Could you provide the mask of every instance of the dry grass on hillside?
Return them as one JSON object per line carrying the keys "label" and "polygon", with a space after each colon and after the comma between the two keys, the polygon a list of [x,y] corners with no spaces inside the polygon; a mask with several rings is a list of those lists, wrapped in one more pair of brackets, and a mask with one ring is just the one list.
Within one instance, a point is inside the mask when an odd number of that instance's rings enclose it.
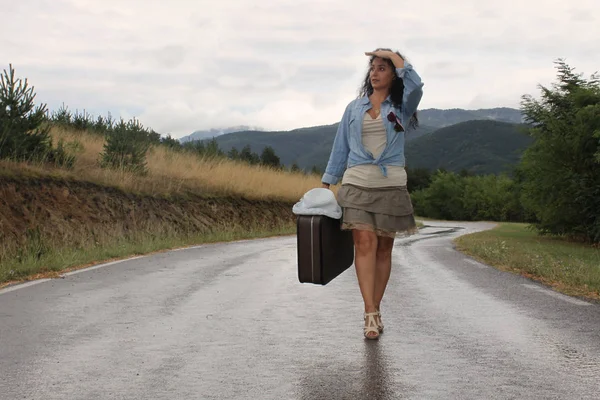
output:
{"label": "dry grass on hillside", "polygon": [[[104,138],[83,132],[54,128],[51,132],[55,143],[61,138],[67,143],[78,143],[77,160],[73,171],[52,171],[54,175],[67,176],[102,184],[119,187],[125,190],[156,195],[169,195],[189,191],[211,195],[227,194],[238,195],[254,199],[278,199],[288,201],[296,201],[307,191],[320,185],[320,177],[270,169],[227,160],[202,159],[194,155],[179,153],[163,147],[152,148],[147,154],[148,176],[140,177],[133,174],[99,168],[98,163],[104,144]],[[38,167],[22,167],[39,173],[43,170]]]}

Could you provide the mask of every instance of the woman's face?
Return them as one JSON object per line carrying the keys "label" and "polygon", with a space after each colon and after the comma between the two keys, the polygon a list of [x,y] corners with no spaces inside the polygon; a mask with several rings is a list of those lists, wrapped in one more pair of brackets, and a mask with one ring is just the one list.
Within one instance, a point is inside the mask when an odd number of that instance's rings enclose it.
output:
{"label": "woman's face", "polygon": [[381,58],[375,57],[371,64],[369,76],[370,78],[371,84],[375,90],[382,90],[389,89],[392,85],[392,81],[395,74],[395,69],[393,68],[385,61]]}

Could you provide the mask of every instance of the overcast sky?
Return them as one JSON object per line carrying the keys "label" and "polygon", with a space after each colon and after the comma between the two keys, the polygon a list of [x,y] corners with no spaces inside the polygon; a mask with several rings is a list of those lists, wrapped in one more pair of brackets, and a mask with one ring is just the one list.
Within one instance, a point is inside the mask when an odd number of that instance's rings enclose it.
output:
{"label": "overcast sky", "polygon": [[600,68],[600,0],[454,0],[381,1],[353,0],[208,0],[0,0],[0,71],[12,63],[19,77],[26,77],[36,90],[38,102],[45,102],[52,111],[64,103],[71,109],[85,109],[94,114],[139,118],[144,125],[179,138],[198,130],[246,125],[272,130],[284,130],[338,122],[347,103],[355,98],[367,67],[365,52],[380,46],[402,51],[426,83],[420,108],[459,108],[518,107],[522,94],[539,95],[538,84],[550,84],[556,77],[555,59],[563,58],[587,77]]}

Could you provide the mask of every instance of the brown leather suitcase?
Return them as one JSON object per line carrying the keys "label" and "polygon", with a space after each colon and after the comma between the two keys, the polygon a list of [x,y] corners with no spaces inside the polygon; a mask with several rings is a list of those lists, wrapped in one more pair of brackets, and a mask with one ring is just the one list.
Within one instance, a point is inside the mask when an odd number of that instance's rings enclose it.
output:
{"label": "brown leather suitcase", "polygon": [[341,220],[332,218],[322,215],[297,215],[298,278],[301,283],[309,283],[325,285],[349,268],[354,263],[354,245],[351,231],[341,231]]}

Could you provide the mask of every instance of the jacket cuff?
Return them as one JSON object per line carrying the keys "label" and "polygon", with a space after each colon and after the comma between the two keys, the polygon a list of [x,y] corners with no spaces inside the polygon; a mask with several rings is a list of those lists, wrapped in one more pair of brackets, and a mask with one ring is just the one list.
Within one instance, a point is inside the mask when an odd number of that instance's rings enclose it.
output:
{"label": "jacket cuff", "polygon": [[332,185],[334,185],[338,183],[339,179],[338,177],[331,175],[327,173],[324,173],[321,180],[323,182],[321,183],[326,183]]}
{"label": "jacket cuff", "polygon": [[405,74],[407,71],[412,69],[412,65],[410,63],[406,62],[403,68],[396,68],[396,74],[399,78],[403,78]]}

